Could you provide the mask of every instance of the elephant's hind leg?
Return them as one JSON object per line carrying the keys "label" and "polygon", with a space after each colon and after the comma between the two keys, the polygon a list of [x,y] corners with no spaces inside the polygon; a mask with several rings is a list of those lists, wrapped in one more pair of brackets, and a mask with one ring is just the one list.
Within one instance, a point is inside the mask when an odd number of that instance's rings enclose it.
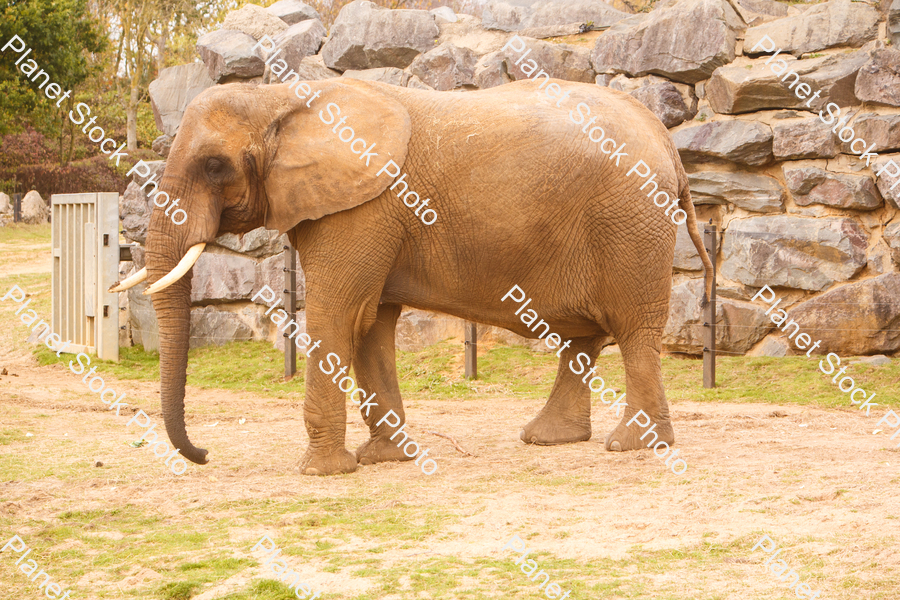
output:
{"label": "elephant's hind leg", "polygon": [[[364,465],[380,462],[413,460],[416,456],[407,456],[403,451],[407,431],[397,432],[406,422],[397,379],[395,345],[395,328],[402,309],[399,305],[383,304],[378,307],[376,322],[359,342],[353,360],[354,367],[360,386],[369,393],[377,393],[378,406],[360,412],[369,428],[371,437],[356,450],[357,462]],[[377,425],[390,410],[394,412],[381,425]]]}
{"label": "elephant's hind leg", "polygon": [[582,352],[590,356],[591,364],[596,359],[605,338],[601,337],[573,338],[571,345],[562,351],[556,378],[547,403],[536,417],[524,427],[520,434],[520,439],[525,442],[541,445],[555,445],[589,440],[591,436],[591,415],[590,392],[587,383],[581,382],[582,376],[573,372],[568,365],[570,361],[577,364],[576,356]]}

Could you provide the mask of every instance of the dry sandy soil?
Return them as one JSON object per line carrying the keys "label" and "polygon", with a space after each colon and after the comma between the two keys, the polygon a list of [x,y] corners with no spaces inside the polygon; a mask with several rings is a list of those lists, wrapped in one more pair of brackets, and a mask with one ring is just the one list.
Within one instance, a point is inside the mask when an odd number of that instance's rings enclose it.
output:
{"label": "dry sandy soil", "polygon": [[[132,507],[163,516],[168,523],[192,528],[200,518],[226,531],[225,555],[247,558],[252,544],[265,532],[277,539],[281,531],[302,526],[291,512],[273,513],[267,523],[235,518],[235,512],[195,511],[226,502],[260,504],[267,500],[363,498],[368,519],[399,504],[413,516],[437,509],[452,516],[423,538],[398,544],[379,538],[381,569],[401,567],[414,574],[427,560],[442,557],[472,562],[483,558],[510,564],[514,555],[500,548],[514,533],[528,540],[542,565],[551,558],[575,560],[561,586],[584,586],[569,598],[763,599],[795,596],[763,568],[763,554],[750,548],[765,533],[786,549],[781,556],[821,598],[900,599],[898,538],[900,458],[884,435],[872,435],[877,420],[853,410],[818,410],[793,405],[678,403],[672,407],[680,454],[690,466],[683,476],[674,475],[651,452],[605,453],[601,440],[618,420],[600,403],[593,409],[594,440],[560,447],[529,447],[518,440],[518,430],[542,404],[513,398],[490,402],[433,399],[413,402],[408,409],[411,434],[437,458],[438,471],[429,478],[411,463],[367,466],[348,476],[321,478],[301,476],[296,466],[307,442],[300,403],[216,390],[188,389],[188,429],[195,443],[210,450],[211,463],[175,477],[155,458],[126,444],[137,437],[63,366],[37,367],[25,342],[24,326],[0,327],[0,365],[18,376],[0,376],[0,429],[22,429],[34,436],[0,446],[0,462],[7,473],[25,469],[0,485],[0,511],[4,540],[17,531],[28,540],[59,521],[62,512]],[[413,592],[403,579],[393,590],[380,591],[371,575],[355,575],[349,570],[323,572],[324,556],[292,556],[287,561],[327,598],[539,598],[543,595],[517,571],[491,575],[488,582],[466,578],[438,593]],[[109,561],[95,557],[78,580],[69,581],[75,598],[137,597],[134,590],[151,589],[170,576],[138,551]],[[7,552],[0,555],[0,599],[39,598],[41,593],[15,569]],[[109,382],[161,425],[156,382]],[[315,535],[336,542],[335,555],[361,556],[376,543],[357,533],[339,536],[320,526]],[[263,575],[254,565],[223,582],[206,586],[196,600],[219,598]],[[354,448],[368,436],[358,413],[348,411],[348,447]],[[64,541],[51,548],[36,548],[49,572],[70,548]],[[465,456],[431,430],[452,436],[473,456]],[[523,587],[500,594],[490,581],[508,581]],[[97,534],[117,539],[134,535],[111,527]],[[619,561],[608,572],[592,566],[605,559]]]}

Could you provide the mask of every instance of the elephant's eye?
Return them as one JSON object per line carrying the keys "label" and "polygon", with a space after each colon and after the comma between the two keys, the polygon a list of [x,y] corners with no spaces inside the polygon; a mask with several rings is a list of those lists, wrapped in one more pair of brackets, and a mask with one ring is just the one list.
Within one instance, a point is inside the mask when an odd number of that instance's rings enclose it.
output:
{"label": "elephant's eye", "polygon": [[206,163],[206,172],[211,181],[218,183],[224,183],[229,171],[228,163],[218,158],[209,158]]}

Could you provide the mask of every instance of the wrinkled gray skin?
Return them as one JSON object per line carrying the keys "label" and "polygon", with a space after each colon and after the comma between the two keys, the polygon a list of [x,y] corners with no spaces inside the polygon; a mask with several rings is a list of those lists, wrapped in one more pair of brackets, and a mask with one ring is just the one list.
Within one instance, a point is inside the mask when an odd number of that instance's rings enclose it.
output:
{"label": "wrinkled gray skin", "polygon": [[[676,226],[640,187],[646,180],[625,174],[640,158],[653,169],[660,189],[681,198],[691,236],[708,269],[709,260],[701,245],[685,173],[665,127],[642,105],[626,94],[589,84],[555,82],[572,96],[558,107],[530,80],[470,93],[442,93],[340,79],[308,83],[321,97],[300,101],[286,84],[271,86],[222,85],[203,92],[188,106],[170,154],[161,187],[190,215],[186,224],[176,225],[158,209],[152,215],[146,252],[150,283],[168,273],[191,246],[227,232],[244,233],[262,225],[287,232],[299,255],[307,280],[307,333],[321,344],[307,363],[304,415],[310,443],[300,465],[305,474],[352,473],[359,464],[408,459],[389,437],[396,429],[375,423],[391,408],[405,422],[396,373],[394,335],[401,306],[437,311],[537,338],[514,313],[519,305],[500,299],[516,284],[526,291],[534,309],[570,346],[561,352],[557,377],[546,404],[520,435],[525,442],[556,445],[590,438],[590,391],[568,365],[581,351],[593,360],[611,336],[619,343],[626,371],[627,411],[606,440],[606,449],[627,450],[643,447],[640,428],[624,424],[640,409],[650,416],[661,441],[675,442],[660,370],[661,335],[667,320]],[[176,284],[152,297],[159,321],[162,407],[169,439],[190,461],[205,464],[207,452],[188,441],[184,419],[184,393],[190,318],[190,272]],[[352,363],[358,386],[376,395],[377,407],[364,417],[372,437],[353,453],[345,448],[346,396],[318,366],[331,352]],[[411,188],[437,212],[437,223],[427,226],[388,188],[394,178],[375,174],[390,158],[400,165]],[[318,115],[330,101],[338,105],[349,126],[378,154],[367,167]],[[579,101],[589,105],[598,125],[627,153],[618,166],[568,116]]]}

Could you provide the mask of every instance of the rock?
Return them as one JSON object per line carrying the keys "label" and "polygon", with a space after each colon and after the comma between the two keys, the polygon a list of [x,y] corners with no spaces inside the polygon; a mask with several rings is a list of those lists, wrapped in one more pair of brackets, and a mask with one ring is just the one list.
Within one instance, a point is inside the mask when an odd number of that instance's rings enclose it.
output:
{"label": "rock", "polygon": [[876,50],[872,53],[871,60],[860,69],[855,85],[855,94],[861,101],[896,106],[900,106],[900,51],[892,48]]}
{"label": "rock", "polygon": [[900,165],[900,154],[878,156],[873,162],[872,169],[873,173],[877,173],[881,172],[881,175],[876,177],[876,185],[881,194],[893,208],[900,208],[900,184],[893,188],[897,183],[898,179],[887,177],[891,170],[890,166],[882,172],[882,168],[892,159],[896,165]]}
{"label": "rock", "polygon": [[[787,342],[785,337],[780,334],[768,336],[757,346],[747,353],[748,356],[780,357],[784,357],[788,355],[790,351],[790,346],[791,342]],[[785,412],[778,414],[773,413],[774,416],[786,416]]]}
{"label": "rock", "polygon": [[266,8],[267,11],[281,20],[288,25],[293,25],[308,20],[322,20],[318,12],[312,7],[298,0],[280,0]]}
{"label": "rock", "polygon": [[194,304],[205,302],[249,299],[256,281],[256,262],[245,257],[232,254],[203,252],[193,268],[191,300]]}
{"label": "rock", "polygon": [[615,345],[607,346],[603,348],[600,353],[601,356],[612,355],[621,355],[621,351],[619,346],[616,343]]}
{"label": "rock", "polygon": [[[677,352],[700,355],[703,348],[705,313],[701,308],[701,300],[704,293],[704,283],[702,278],[688,281],[673,287],[670,299],[669,318],[663,333],[663,349],[668,352]],[[721,298],[716,307],[716,341],[717,349],[726,352],[744,353],[765,336],[771,324],[765,314],[765,310],[748,302]]]}
{"label": "rock", "polygon": [[153,183],[147,184],[143,191],[141,187],[151,178],[158,183],[162,178],[164,173],[165,161],[151,161],[145,163],[148,167],[149,173],[147,177],[143,177],[136,171],[127,187],[120,204],[120,218],[124,232],[124,236],[127,240],[141,244],[145,244],[150,217],[154,206],[146,192],[155,193]]}
{"label": "rock", "polygon": [[788,6],[779,2],[771,0],[738,0],[738,4],[742,7],[748,10],[758,14],[776,17],[784,17],[788,15]]}
{"label": "rock", "polygon": [[892,271],[891,250],[886,242],[883,239],[876,242],[874,246],[868,251],[867,267],[871,274],[880,275]]}
{"label": "rock", "polygon": [[474,71],[477,58],[471,50],[459,48],[450,43],[445,43],[416,57],[410,67],[410,71],[426,84],[437,90],[443,91],[455,89],[466,86],[474,86]]}
{"label": "rock", "polygon": [[407,87],[415,89],[429,90],[433,90],[433,88],[424,83],[420,78],[414,75],[411,75],[407,84]]}
{"label": "rock", "polygon": [[146,282],[143,282],[127,290],[129,305],[129,324],[131,329],[133,344],[142,345],[146,351],[153,351],[159,349],[159,341],[158,324],[150,296],[144,296],[143,292],[146,288]]}
{"label": "rock", "polygon": [[[515,80],[535,78],[542,69],[552,78],[589,83],[594,82],[596,76],[591,67],[589,50],[566,44],[548,42],[531,38],[523,38],[525,49],[520,53],[516,53],[510,48],[501,51],[501,55],[505,58],[507,73]],[[527,56],[517,65],[515,64],[526,52]],[[546,78],[541,76],[541,81]]]}
{"label": "rock", "polygon": [[824,3],[815,5],[798,15],[783,18],[747,29],[744,41],[744,52],[749,55],[774,52],[763,50],[769,44],[768,40],[762,41],[766,35],[774,42],[775,48],[799,57],[802,54],[839,46],[859,47],[877,37],[879,16],[878,11],[864,3],[850,0],[831,0]]}
{"label": "rock", "polygon": [[834,158],[839,152],[839,141],[836,134],[831,132],[832,126],[826,125],[819,117],[794,122],[776,125],[773,129],[773,153],[776,160],[789,160],[823,158]]}
{"label": "rock", "polygon": [[[895,151],[900,149],[900,115],[893,114],[881,115],[870,113],[866,113],[858,116],[853,122],[851,127],[855,134],[854,138],[862,138],[866,143],[866,148],[873,144],[878,152]],[[851,149],[852,139],[842,145],[842,153],[859,155],[861,152],[855,152]],[[860,144],[855,144],[858,149]]]}
{"label": "rock", "polygon": [[153,142],[151,146],[152,150],[165,159],[170,152],[172,144],[175,140],[173,138],[164,134],[157,137]]}
{"label": "rock", "polygon": [[[274,39],[276,46],[275,52],[281,51],[269,65],[269,68],[276,72],[276,76],[283,77],[297,66],[308,56],[316,55],[322,45],[322,39],[327,33],[321,22],[315,18],[292,25]],[[270,55],[266,55],[267,60]]]}
{"label": "rock", "polygon": [[639,88],[630,94],[652,111],[667,128],[674,127],[691,118],[692,116],[678,90],[670,83],[660,83]]}
{"label": "rock", "polygon": [[686,120],[692,119],[697,112],[698,100],[694,86],[680,83],[673,83],[662,77],[654,75],[632,78],[622,74],[614,75],[605,74],[596,76],[595,82],[602,87],[608,87],[631,94],[640,88],[658,84],[670,84],[680,93],[684,104],[689,110],[689,115]]}
{"label": "rock", "polygon": [[450,23],[436,19],[440,30],[440,35],[435,43],[438,45],[449,42],[460,48],[467,48],[478,56],[482,56],[500,50],[507,42],[510,37],[507,33],[496,31],[487,31],[481,25],[480,19],[471,15],[459,14],[456,22]]}
{"label": "rock", "polygon": [[815,204],[857,210],[873,210],[882,206],[882,198],[870,176],[835,173],[814,167],[804,167],[796,168],[784,165],[783,170],[786,183],[796,203],[800,206]]}
{"label": "rock", "polygon": [[250,36],[239,31],[225,30],[218,30],[202,35],[197,42],[197,48],[201,58],[207,67],[209,77],[217,83],[226,78],[233,75],[238,77],[249,78],[262,75],[265,69],[264,58],[260,48],[254,48],[256,41]]}
{"label": "rock", "polygon": [[208,68],[200,63],[191,63],[167,68],[161,70],[157,79],[150,83],[149,92],[153,113],[157,128],[166,135],[174,138],[186,107],[199,93],[216,84],[210,77]]}
{"label": "rock", "polygon": [[265,35],[273,39],[288,28],[288,24],[283,20],[271,12],[256,4],[246,4],[238,10],[229,12],[221,26],[221,30],[231,30],[243,32],[256,40],[261,40]]}
{"label": "rock", "polygon": [[215,244],[233,251],[253,257],[279,255],[283,252],[283,248],[287,243],[287,234],[279,235],[278,230],[268,230],[263,227],[259,227],[241,236],[230,233],[221,235],[215,240]]}
{"label": "rock", "polygon": [[0,214],[12,214],[14,210],[12,201],[8,195],[0,191]]}
{"label": "rock", "polygon": [[38,224],[47,223],[51,212],[49,207],[37,191],[31,189],[24,197],[21,202],[21,221],[27,224]]}
{"label": "rock", "polygon": [[352,70],[345,71],[342,76],[347,78],[374,81],[378,81],[392,85],[406,87],[411,76],[410,73],[395,67],[379,67],[381,68],[369,69],[360,71]]}
{"label": "rock", "polygon": [[329,68],[325,65],[321,54],[304,58],[298,66],[292,67],[298,72],[301,81],[323,80],[341,76],[341,72]]}
{"label": "rock", "polygon": [[675,243],[673,267],[678,270],[694,271],[698,271],[703,269],[702,261],[698,252],[689,236],[686,224],[677,225],[676,245]]}
{"label": "rock", "polygon": [[395,10],[383,9],[365,0],[355,0],[342,8],[331,29],[331,35],[321,51],[326,66],[342,71],[351,69],[358,70],[391,66],[401,68],[409,66],[415,57],[434,48],[434,43],[440,33],[432,15],[425,11],[415,10]]}
{"label": "rock", "polygon": [[223,345],[232,341],[245,341],[253,339],[253,331],[239,316],[231,312],[222,310],[213,306],[206,306],[192,309],[191,313],[190,334],[190,348],[196,348],[211,345]]}
{"label": "rock", "polygon": [[458,18],[455,12],[450,7],[444,6],[439,7],[429,11],[435,18],[439,25],[441,21],[447,23],[454,23],[458,21]]}
{"label": "rock", "polygon": [[777,180],[768,176],[737,172],[726,173],[720,172],[699,172],[688,175],[689,183],[694,204],[723,204],[730,203],[745,210],[764,213],[781,213],[784,209],[785,190]]}
{"label": "rock", "polygon": [[773,157],[772,147],[773,135],[770,126],[757,122],[734,120],[730,121],[719,121],[682,129],[671,135],[684,163],[698,162],[703,163],[710,159],[719,159],[752,166],[758,166],[770,162]]}
{"label": "rock", "polygon": [[855,220],[847,218],[827,218],[809,219],[785,216],[763,216],[731,221],[725,233],[722,248],[723,259],[721,274],[725,278],[758,288],[767,285],[819,291],[824,290],[836,282],[849,280],[865,267],[868,239],[865,231]]}
{"label": "rock", "polygon": [[[781,55],[770,64],[780,69],[783,56],[784,69],[780,79],[765,62],[769,59],[760,59],[752,62],[750,70],[742,66],[727,66],[716,69],[705,89],[711,108],[719,114],[737,114],[775,108],[799,108],[818,111],[831,101],[842,107],[857,105],[859,101],[854,92],[858,72],[869,60],[868,53],[859,51],[848,54],[836,54],[825,57],[798,60],[788,55]],[[797,97],[795,90],[804,83],[809,86],[810,92],[804,95],[805,89],[800,91],[803,99]],[[790,75],[791,70],[801,76],[799,83],[791,90],[788,85],[797,79]],[[821,91],[819,97],[814,98],[816,91]],[[781,82],[786,77],[791,81]]]}
{"label": "rock", "polygon": [[[277,292],[280,297],[284,288],[285,279],[284,266],[284,255],[281,253],[270,257],[262,261],[257,264],[256,282],[252,291],[251,298],[261,289],[266,285]],[[300,266],[298,260],[297,267],[297,296],[299,302],[305,300],[305,276]],[[261,304],[266,304],[262,297],[252,301]]]}
{"label": "rock", "polygon": [[[793,308],[789,312],[790,318],[801,324],[801,329],[814,339],[822,342],[816,353],[838,352],[841,356],[893,352],[900,349],[900,307],[896,300],[900,295],[900,273],[889,273],[884,275],[839,287]],[[853,311],[852,306],[861,308]],[[872,307],[863,311],[862,307]]]}
{"label": "rock", "polygon": [[889,224],[883,231],[883,238],[890,248],[892,261],[896,266],[900,267],[900,222]]}
{"label": "rock", "polygon": [[595,28],[607,27],[631,15],[615,9],[608,4],[599,0],[551,0],[547,1],[525,0],[490,0],[484,7],[482,14],[482,22],[485,29],[510,32],[528,30],[531,37],[536,37],[535,32],[542,37],[560,35],[558,27],[574,26],[574,31],[565,30],[567,34],[578,33],[581,25],[591,22]]}
{"label": "rock", "polygon": [[480,89],[485,89],[498,86],[513,81],[508,73],[505,59],[500,52],[494,52],[481,57],[475,67],[473,78],[476,86]]}
{"label": "rock", "polygon": [[890,364],[892,362],[890,358],[882,354],[878,354],[873,356],[863,357],[859,359],[851,362],[851,364],[867,364],[875,366],[882,366]]}
{"label": "rock", "polygon": [[[657,8],[647,15],[637,15],[618,22],[598,38],[592,54],[592,64],[596,72],[620,72],[634,76],[657,74],[679,82],[693,84],[708,78],[716,68],[729,63],[735,58],[735,47],[738,34],[744,27],[743,22],[727,0],[683,0]],[[679,35],[674,32],[690,32],[690,35]]]}
{"label": "rock", "polygon": [[900,0],[894,0],[888,12],[888,25],[887,34],[894,47],[900,46]]}

